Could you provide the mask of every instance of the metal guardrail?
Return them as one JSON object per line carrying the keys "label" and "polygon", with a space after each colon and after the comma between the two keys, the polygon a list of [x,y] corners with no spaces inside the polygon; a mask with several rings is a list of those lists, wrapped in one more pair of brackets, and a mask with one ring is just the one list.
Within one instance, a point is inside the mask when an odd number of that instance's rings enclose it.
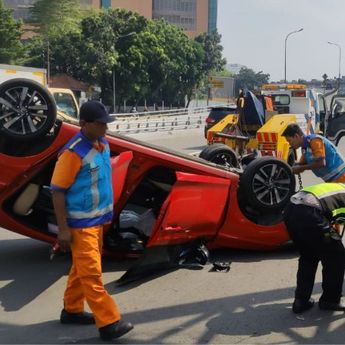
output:
{"label": "metal guardrail", "polygon": [[131,133],[148,132],[165,131],[185,129],[192,128],[198,128],[203,125],[208,114],[208,111],[201,114],[171,116],[167,117],[166,116],[139,118],[129,118],[117,119],[113,122],[108,124],[108,129],[114,132]]}
{"label": "metal guardrail", "polygon": [[168,110],[152,112],[117,114],[111,114],[116,120],[108,125],[109,129],[114,132],[131,133],[153,132],[160,131],[167,131],[201,127],[204,123],[211,107],[202,107],[204,108],[180,109]]}

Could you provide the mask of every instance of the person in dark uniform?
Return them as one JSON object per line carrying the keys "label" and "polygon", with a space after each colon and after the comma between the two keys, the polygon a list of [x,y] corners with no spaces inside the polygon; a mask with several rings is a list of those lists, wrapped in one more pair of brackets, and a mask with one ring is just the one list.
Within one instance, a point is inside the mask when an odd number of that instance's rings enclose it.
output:
{"label": "person in dark uniform", "polygon": [[315,279],[318,263],[321,261],[323,269],[322,272],[322,287],[323,291],[318,304],[320,309],[325,310],[332,310],[345,311],[345,304],[341,302],[345,265],[345,250],[341,240],[341,237],[334,227],[334,223],[343,223],[345,216],[345,184],[341,183],[322,183],[313,186],[307,187],[298,192],[291,197],[291,201],[286,210],[284,220],[288,231],[291,238],[298,250],[300,255],[297,276],[297,286],[295,292],[295,297],[292,308],[294,313],[301,313],[313,307],[314,301],[311,297]]}

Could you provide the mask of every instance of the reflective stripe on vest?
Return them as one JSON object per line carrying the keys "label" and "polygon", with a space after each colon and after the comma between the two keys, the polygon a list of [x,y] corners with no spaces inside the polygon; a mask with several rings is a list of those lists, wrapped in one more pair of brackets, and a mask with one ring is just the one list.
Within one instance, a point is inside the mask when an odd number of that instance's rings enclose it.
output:
{"label": "reflective stripe on vest", "polygon": [[108,213],[109,212],[113,211],[113,205],[111,204],[106,207],[101,209],[94,209],[89,212],[73,211],[69,211],[68,214],[68,218],[75,219],[93,218],[100,217]]}
{"label": "reflective stripe on vest", "polygon": [[321,184],[315,185],[304,188],[301,190],[303,191],[311,193],[318,198],[325,213],[333,218],[338,218],[336,217],[345,215],[345,183],[323,183]]}
{"label": "reflective stripe on vest", "polygon": [[319,199],[323,197],[329,196],[333,194],[335,194],[341,191],[345,191],[345,184],[343,183],[322,183],[320,184],[314,185],[303,188],[303,191],[309,192],[315,195]]}

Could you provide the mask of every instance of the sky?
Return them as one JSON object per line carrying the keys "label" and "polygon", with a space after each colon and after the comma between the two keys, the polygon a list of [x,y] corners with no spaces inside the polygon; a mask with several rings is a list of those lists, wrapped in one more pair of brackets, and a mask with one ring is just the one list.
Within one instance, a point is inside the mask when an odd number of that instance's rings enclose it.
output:
{"label": "sky", "polygon": [[[341,75],[345,74],[345,0],[218,0],[218,31],[222,36],[221,43],[224,49],[223,56],[227,59],[227,63],[239,63],[258,72],[269,73],[272,81],[284,80],[285,37],[291,32],[303,28],[303,31],[290,35],[287,41],[286,68],[287,80],[307,79],[305,80],[317,79],[321,80],[324,73],[330,78],[338,77],[339,71],[339,56],[341,51]],[[339,44],[340,47],[328,44],[328,41]]]}

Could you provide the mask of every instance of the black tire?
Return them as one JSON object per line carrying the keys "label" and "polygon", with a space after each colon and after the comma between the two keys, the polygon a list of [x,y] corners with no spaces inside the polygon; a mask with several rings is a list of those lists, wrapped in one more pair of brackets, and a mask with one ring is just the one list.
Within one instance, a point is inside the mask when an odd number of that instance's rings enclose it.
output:
{"label": "black tire", "polygon": [[256,154],[249,154],[243,157],[242,158],[240,162],[241,164],[242,169],[245,169],[249,164],[250,163],[257,158],[255,155]]}
{"label": "black tire", "polygon": [[295,164],[296,158],[296,154],[294,150],[292,149],[290,149],[288,155],[288,157],[287,162],[290,167],[291,167]]}
{"label": "black tire", "polygon": [[56,105],[53,97],[43,86],[36,82],[26,79],[13,79],[0,84],[0,131],[2,135],[14,140],[31,140],[43,136],[50,131],[54,124],[56,119]]}
{"label": "black tire", "polygon": [[336,138],[335,145],[336,146],[338,146],[340,141],[344,135],[340,135]]}
{"label": "black tire", "polygon": [[215,144],[208,145],[204,147],[202,151],[200,152],[199,157],[205,159],[207,159],[204,157],[208,157],[209,153],[208,153],[212,147],[217,146],[221,146],[219,145],[223,146],[224,144],[219,143],[215,143]]}
{"label": "black tire", "polygon": [[227,146],[223,144],[213,144],[203,149],[199,156],[199,157],[216,164],[228,167],[233,167],[238,168],[239,164],[238,159],[236,154],[232,149]]}
{"label": "black tire", "polygon": [[271,157],[262,157],[250,162],[240,178],[239,192],[242,200],[245,200],[246,204],[260,213],[266,214],[283,210],[286,205],[289,201],[291,196],[295,191],[295,186],[296,182],[290,166],[282,160]]}

